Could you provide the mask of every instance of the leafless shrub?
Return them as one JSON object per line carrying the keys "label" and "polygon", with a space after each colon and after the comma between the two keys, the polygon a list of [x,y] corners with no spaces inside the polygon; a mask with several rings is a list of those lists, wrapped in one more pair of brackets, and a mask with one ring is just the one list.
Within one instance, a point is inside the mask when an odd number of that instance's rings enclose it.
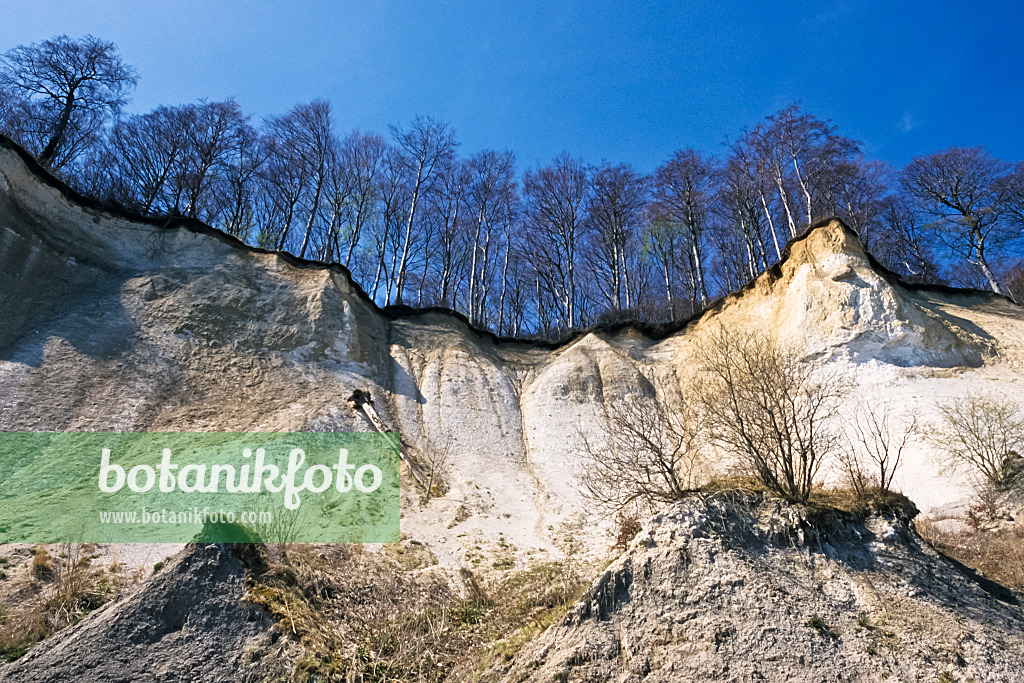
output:
{"label": "leafless shrub", "polygon": [[1004,504],[1006,500],[1005,493],[989,483],[985,483],[976,488],[974,498],[966,511],[965,516],[966,521],[972,530],[979,531],[987,528],[1005,518]]}
{"label": "leafless shrub", "polygon": [[700,423],[697,412],[686,403],[673,410],[659,402],[656,397],[644,397],[634,393],[608,409],[607,429],[598,441],[581,433],[579,437],[584,455],[584,468],[581,478],[581,493],[607,513],[628,510],[651,513],[660,506],[680,499],[702,483],[705,473],[705,462],[699,445]]}
{"label": "leafless shrub", "polygon": [[1020,455],[1024,442],[1024,410],[1019,403],[994,395],[980,395],[961,398],[938,404],[940,418],[929,440],[941,451],[940,459],[948,472],[965,472],[979,492],[988,487],[1004,492],[1019,488],[1024,484],[1024,459]]}
{"label": "leafless shrub", "polygon": [[770,490],[794,501],[806,501],[814,486],[823,461],[838,452],[841,442],[836,420],[841,399],[849,383],[841,374],[803,362],[793,351],[781,347],[762,333],[728,331],[720,326],[697,354],[704,376],[697,388],[712,442],[735,455],[745,473],[757,478]]}
{"label": "leafless shrub", "polygon": [[873,404],[858,401],[849,415],[846,432],[847,442],[837,455],[838,464],[848,486],[859,496],[864,497],[872,490],[891,492],[894,477],[902,463],[905,450],[917,432],[918,424],[916,416],[911,415],[908,420],[901,421],[897,418],[892,404],[888,402]]}
{"label": "leafless shrub", "polygon": [[448,490],[447,478],[448,472],[448,465],[452,448],[452,440],[450,435],[439,445],[430,444],[422,449],[421,456],[425,465],[425,491],[422,501],[424,505],[434,496],[443,496]]}
{"label": "leafless shrub", "polygon": [[636,514],[628,513],[623,510],[616,512],[615,521],[615,541],[612,547],[615,550],[623,552],[627,550],[631,542],[641,530],[643,526],[640,517]]}

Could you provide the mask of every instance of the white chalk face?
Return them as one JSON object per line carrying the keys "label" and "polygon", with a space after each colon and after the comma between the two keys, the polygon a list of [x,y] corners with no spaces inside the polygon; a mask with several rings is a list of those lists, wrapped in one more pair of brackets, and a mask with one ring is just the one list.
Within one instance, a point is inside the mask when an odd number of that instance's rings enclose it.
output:
{"label": "white chalk face", "polygon": [[[635,332],[587,335],[557,349],[497,343],[447,316],[434,314],[389,320],[336,273],[317,267],[297,267],[276,255],[246,251],[205,234],[129,222],[82,209],[27,172],[19,159],[0,151],[8,197],[1,198],[0,265],[5,273],[23,269],[13,296],[19,308],[0,332],[0,427],[7,430],[248,431],[381,431],[400,431],[422,476],[443,480],[444,495],[417,494],[418,481],[404,491],[402,531],[429,544],[441,564],[456,568],[480,547],[502,536],[520,558],[559,555],[569,538],[591,540],[590,548],[608,545],[600,523],[581,523],[592,510],[579,491],[583,439],[601,440],[611,405],[638,391],[652,392],[669,412],[689,400],[697,349],[714,324],[759,329],[802,351],[808,362],[840,364],[857,380],[850,397],[891,400],[901,412],[931,418],[935,400],[990,389],[1020,396],[1024,358],[1024,317],[1016,306],[980,295],[953,295],[896,286],[874,271],[854,237],[837,225],[824,226],[796,244],[777,275],[763,275],[754,285],[672,336],[657,341]],[[929,446],[915,442],[896,481],[925,511],[963,498],[966,483],[940,474]],[[372,395],[374,416],[347,403],[357,388]],[[730,456],[710,449],[707,461],[727,470]]]}

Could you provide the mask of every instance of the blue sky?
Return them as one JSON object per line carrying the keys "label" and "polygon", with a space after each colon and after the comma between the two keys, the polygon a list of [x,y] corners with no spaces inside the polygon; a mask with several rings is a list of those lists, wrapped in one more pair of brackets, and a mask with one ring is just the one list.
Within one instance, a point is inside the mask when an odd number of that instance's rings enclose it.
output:
{"label": "blue sky", "polygon": [[648,172],[680,146],[721,153],[721,142],[797,99],[808,111],[839,124],[841,132],[862,141],[868,155],[901,165],[914,156],[953,145],[986,145],[995,155],[1014,161],[1024,159],[1024,13],[1019,2],[978,3],[985,9],[970,9],[964,2],[659,2],[420,2],[243,2],[232,0],[100,1],[0,0],[0,50],[63,33],[74,36],[90,33],[117,43],[142,78],[129,111],[145,111],[157,105],[234,96],[255,118],[284,111],[297,102],[323,97],[332,100],[339,130],[378,130],[422,112],[451,122],[467,154],[487,147],[514,149],[523,168],[546,162],[564,149],[589,161],[627,161]]}

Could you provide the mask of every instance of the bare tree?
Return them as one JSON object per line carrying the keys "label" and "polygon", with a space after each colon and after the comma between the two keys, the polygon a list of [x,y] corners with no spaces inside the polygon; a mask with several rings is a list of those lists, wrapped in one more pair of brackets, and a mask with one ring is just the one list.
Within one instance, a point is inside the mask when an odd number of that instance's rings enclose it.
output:
{"label": "bare tree", "polygon": [[[687,240],[688,235],[677,222],[657,210],[655,206],[647,206],[646,228],[643,238],[645,255],[650,255],[657,264],[664,293],[664,300],[659,318],[670,320],[676,319],[682,315],[687,315],[693,311],[693,303],[696,298],[692,278],[692,271],[682,266],[687,260],[687,255],[690,251]],[[680,286],[686,286],[684,294],[689,302],[680,302]],[[682,303],[688,304],[689,308],[683,309]],[[680,276],[684,281],[680,285]],[[686,274],[681,276],[680,270]]]}
{"label": "bare tree", "polygon": [[911,209],[901,197],[888,197],[882,210],[881,224],[883,228],[872,239],[870,245],[871,253],[882,261],[888,267],[917,282],[937,282],[939,270],[928,233],[923,227],[916,212]]}
{"label": "bare tree", "polygon": [[468,302],[470,321],[478,325],[485,325],[488,300],[494,276],[497,230],[508,222],[508,213],[513,207],[517,193],[515,177],[515,155],[509,151],[499,153],[488,150],[473,156],[466,164],[469,177],[466,198],[472,224],[470,251]]}
{"label": "bare tree", "polygon": [[891,491],[895,475],[902,464],[905,450],[917,433],[917,417],[912,414],[905,420],[898,419],[893,404],[889,402],[875,403],[857,402],[847,420],[847,442],[838,454],[839,464],[848,482],[858,496],[864,496],[872,490]]}
{"label": "bare tree", "polygon": [[329,187],[329,172],[331,156],[335,144],[329,103],[321,99],[293,107],[286,115],[272,117],[266,121],[265,134],[269,157],[261,173],[263,181],[271,193],[268,232],[276,249],[283,250],[288,247],[293,228],[300,227],[302,234],[296,253],[302,259],[314,238],[314,231],[322,228],[324,207]]}
{"label": "bare tree", "polygon": [[401,245],[403,214],[407,199],[408,188],[404,180],[404,165],[399,152],[389,145],[383,159],[377,187],[380,206],[380,212],[372,227],[371,235],[373,246],[374,275],[371,296],[376,299],[381,284],[385,286],[384,304],[388,305],[392,303],[394,275],[396,269]]}
{"label": "bare tree", "polygon": [[465,160],[454,158],[440,172],[436,192],[432,193],[428,207],[426,221],[432,224],[431,229],[434,234],[435,256],[433,260],[435,288],[433,300],[436,304],[459,310],[459,291],[471,258],[468,234],[469,230],[466,215],[467,188],[470,183],[470,170]]}
{"label": "bare tree", "polygon": [[715,194],[716,161],[713,157],[706,159],[694,149],[684,149],[677,152],[656,170],[653,181],[655,211],[665,220],[669,220],[682,227],[686,234],[688,269],[694,294],[699,296],[699,301],[702,306],[708,302],[708,290],[705,277],[709,219],[711,202]]}
{"label": "bare tree", "polygon": [[166,214],[176,208],[174,179],[183,174],[184,159],[188,152],[189,119],[187,107],[161,107],[146,114],[127,117],[113,127],[106,147],[105,164],[109,170],[110,180],[106,193],[112,198],[145,214]]}
{"label": "bare tree", "polygon": [[394,302],[401,305],[408,275],[409,264],[413,251],[413,232],[418,209],[423,195],[431,189],[437,174],[453,156],[457,145],[454,133],[449,125],[429,117],[417,116],[407,130],[393,124],[389,129],[401,153],[399,158],[403,165],[409,190],[408,205],[397,263],[392,273],[393,281],[388,291],[394,291]]}
{"label": "bare tree", "polygon": [[823,463],[838,452],[841,436],[835,424],[840,403],[848,382],[839,374],[802,361],[794,351],[782,348],[762,333],[730,332],[720,326],[698,350],[697,356],[704,378],[697,388],[712,442],[735,455],[744,469],[771,490],[792,500],[805,502],[810,494]]}
{"label": "bare tree", "polygon": [[524,173],[523,185],[528,251],[536,273],[538,289],[543,288],[557,310],[558,324],[565,329],[574,329],[582,322],[578,273],[586,238],[586,206],[591,189],[586,164],[564,153],[555,158],[553,165]]}
{"label": "bare tree", "polygon": [[825,177],[822,189],[823,214],[838,216],[850,227],[857,232],[866,249],[873,252],[875,239],[884,229],[883,213],[887,205],[887,196],[892,171],[887,164],[866,160],[862,155],[857,158],[839,163]]}
{"label": "bare tree", "polygon": [[697,411],[690,404],[668,407],[658,401],[652,388],[648,395],[633,393],[608,408],[606,431],[596,441],[580,432],[579,437],[584,455],[581,479],[581,494],[607,512],[630,510],[652,513],[661,506],[679,500],[705,482],[707,467],[700,447],[701,425]]}
{"label": "bare tree", "polygon": [[296,106],[283,121],[286,131],[286,141],[297,151],[302,162],[307,165],[311,188],[305,209],[306,217],[303,236],[298,253],[299,258],[304,258],[311,241],[315,227],[320,219],[329,180],[329,161],[335,144],[330,104],[324,100],[315,100],[309,104]]}
{"label": "bare tree", "polygon": [[81,152],[73,143],[93,134],[125,104],[137,81],[137,76],[133,68],[123,63],[115,45],[89,35],[74,41],[64,34],[37,44],[16,47],[6,52],[0,60],[0,88],[8,89],[22,96],[30,105],[31,117],[40,147],[38,157],[41,164],[53,168],[65,165]]}
{"label": "bare tree", "polygon": [[[637,296],[631,287],[631,277],[635,272],[634,264],[643,221],[643,210],[647,201],[647,179],[627,164],[611,165],[606,163],[592,171],[592,189],[587,212],[592,225],[594,238],[590,255],[594,272],[598,275],[597,282],[602,284],[601,293],[607,307],[614,312],[633,309]],[[634,276],[632,286],[638,284]]]}
{"label": "bare tree", "polygon": [[940,450],[942,461],[948,470],[954,472],[966,471],[978,489],[989,486],[1000,492],[1020,487],[1024,482],[1024,457],[1020,454],[1024,447],[1024,409],[1020,403],[995,395],[973,395],[937,404],[940,418],[929,440]]}
{"label": "bare tree", "polygon": [[342,144],[340,166],[336,171],[342,175],[342,182],[346,189],[348,201],[344,204],[347,229],[344,238],[348,243],[343,263],[346,267],[350,267],[353,255],[359,244],[363,234],[364,227],[370,224],[374,218],[377,207],[379,184],[379,176],[387,151],[387,144],[382,136],[372,133],[364,134],[357,131],[347,136]]}
{"label": "bare tree", "polygon": [[520,212],[520,199],[517,185],[513,182],[503,195],[502,202],[504,206],[502,213],[502,234],[504,245],[504,253],[500,277],[501,285],[496,322],[496,328],[499,335],[505,334],[506,328],[506,310],[510,308],[508,296],[510,291],[510,278],[515,278],[510,268],[513,264],[513,254],[522,251],[516,231],[519,226]]}
{"label": "bare tree", "polygon": [[[800,110],[799,104],[794,104],[768,117],[769,126],[765,136],[778,148],[773,156],[778,162],[772,168],[781,198],[787,195],[786,185],[793,187],[793,192],[802,199],[804,225],[811,225],[816,214],[827,209],[822,200],[833,192],[831,186],[837,176],[835,170],[843,165],[858,149],[858,145],[849,139],[836,134],[836,127]],[[792,236],[797,233],[794,214],[789,211],[789,201],[784,201]]]}
{"label": "bare tree", "polygon": [[261,141],[261,145],[265,151],[266,158],[259,171],[260,192],[256,212],[260,231],[256,241],[258,246],[271,249],[284,250],[301,209],[301,203],[307,192],[310,181],[308,168],[297,149],[289,143],[287,132],[283,126],[269,125]]}
{"label": "bare tree", "polygon": [[238,134],[233,140],[233,147],[223,168],[220,182],[213,200],[221,204],[219,212],[222,226],[228,234],[247,240],[255,223],[255,199],[260,171],[268,155],[268,150],[255,129],[247,124],[240,127]]}
{"label": "bare tree", "polygon": [[[737,164],[737,170],[746,175],[751,187],[755,192],[768,227],[768,232],[771,237],[777,259],[781,259],[782,253],[779,236],[779,230],[773,213],[774,197],[773,193],[774,179],[773,170],[781,165],[775,162],[776,157],[775,148],[764,134],[761,126],[750,131],[746,131],[736,142],[729,145],[731,153],[730,160]],[[789,201],[784,195],[783,200]]]}
{"label": "bare tree", "polygon": [[1006,203],[1006,210],[1019,227],[1024,227],[1024,160],[1016,164],[1012,172],[1007,174],[1001,181],[1001,187]]}
{"label": "bare tree", "polygon": [[1003,291],[989,264],[989,250],[998,247],[999,243],[1009,237],[1001,215],[1004,209],[1001,179],[1009,169],[1009,164],[992,157],[983,147],[970,148],[954,147],[926,156],[914,158],[903,170],[900,177],[901,185],[919,204],[923,211],[937,221],[940,237],[953,252],[980,269],[992,291],[1002,295]]}
{"label": "bare tree", "polygon": [[248,120],[235,100],[229,99],[221,102],[200,102],[187,107],[188,123],[185,129],[188,144],[180,180],[180,198],[176,207],[179,213],[213,223],[217,216],[217,203],[212,196],[219,188],[218,183],[230,160],[231,155],[237,151],[243,136],[251,136]]}
{"label": "bare tree", "polygon": [[[1016,235],[1010,239],[1019,247],[1024,241],[1024,161],[1017,163],[1013,171],[1005,176],[1000,183],[1000,191],[1004,198],[1007,218],[1016,227]],[[1003,275],[1004,290],[1019,304],[1024,304],[1024,259],[1018,259],[1016,263],[1007,268]]]}
{"label": "bare tree", "polygon": [[768,267],[769,259],[765,241],[765,222],[762,218],[761,194],[758,188],[758,181],[746,158],[747,148],[734,144],[732,154],[719,174],[719,194],[716,201],[716,208],[724,224],[730,227],[732,233],[742,237],[746,266],[745,281],[750,281]]}

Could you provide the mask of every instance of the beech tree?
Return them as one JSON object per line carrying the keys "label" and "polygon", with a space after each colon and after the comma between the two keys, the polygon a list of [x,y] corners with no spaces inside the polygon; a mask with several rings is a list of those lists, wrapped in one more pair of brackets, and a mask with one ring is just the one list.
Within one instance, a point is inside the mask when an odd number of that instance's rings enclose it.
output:
{"label": "beech tree", "polygon": [[749,162],[744,156],[745,150],[739,149],[729,158],[719,173],[719,193],[715,203],[716,209],[721,219],[720,223],[738,240],[742,241],[742,250],[745,266],[743,274],[746,281],[752,280],[759,273],[766,269],[770,262],[765,240],[765,223],[760,205],[761,197],[755,175],[751,171]]}
{"label": "beech tree", "polygon": [[[587,166],[582,161],[562,152],[551,165],[524,173],[523,186],[526,223],[524,227],[530,258],[534,266],[541,320],[568,330],[575,329],[581,322],[579,268],[586,237],[586,208],[590,191]],[[543,310],[548,303],[555,309]],[[548,316],[551,311],[558,317]]]}
{"label": "beech tree", "polygon": [[873,250],[874,242],[884,228],[882,218],[886,205],[886,197],[890,183],[891,170],[885,163],[869,161],[861,156],[838,164],[829,175],[829,181],[823,185],[822,196],[824,204],[823,215],[836,215],[857,232],[866,249]]}
{"label": "beech tree", "polygon": [[1019,231],[1024,231],[1024,161],[1017,163],[1013,171],[1005,176],[1000,183],[1000,187],[1005,203],[1005,207],[1009,220],[1015,223]]}
{"label": "beech tree", "polygon": [[884,200],[881,219],[882,228],[871,240],[872,253],[888,267],[915,282],[935,282],[938,278],[939,268],[925,229],[917,213],[900,197],[893,196]]}
{"label": "beech tree", "polygon": [[237,152],[242,138],[249,138],[252,134],[251,128],[239,105],[232,99],[218,102],[200,102],[187,107],[185,133],[187,144],[183,167],[178,179],[180,190],[176,210],[184,215],[213,223],[217,221],[218,207],[213,195],[220,190],[219,184],[231,156]]}
{"label": "beech tree", "polygon": [[166,214],[176,208],[173,178],[182,173],[183,160],[188,146],[188,123],[186,109],[179,107],[160,107],[146,114],[128,117],[114,125],[106,148],[111,176],[108,192],[113,199],[146,214]]}
{"label": "beech tree", "polygon": [[373,283],[370,296],[376,299],[380,287],[384,284],[385,292],[384,302],[387,306],[392,303],[395,279],[392,275],[396,270],[401,238],[402,223],[404,207],[408,206],[404,170],[404,163],[396,149],[389,146],[382,160],[381,172],[378,177],[379,214],[371,232],[373,260]]}
{"label": "beech tree", "polygon": [[[340,237],[347,244],[344,257],[340,262],[349,268],[362,237],[364,229],[376,219],[380,178],[388,148],[386,141],[378,134],[355,131],[346,137],[341,144],[337,166],[333,171],[338,177],[335,181],[343,186],[345,194],[344,200],[341,204],[343,233]],[[335,202],[341,199],[336,196]]]}
{"label": "beech tree", "polygon": [[469,222],[467,218],[467,191],[471,178],[469,166],[463,159],[453,158],[440,172],[437,191],[431,195],[426,219],[431,225],[431,231],[435,235],[434,244],[433,272],[434,288],[432,302],[459,311],[459,293],[466,274],[470,257],[469,238]]}
{"label": "beech tree", "polygon": [[398,125],[391,125],[389,129],[401,154],[398,158],[403,167],[408,188],[408,202],[400,244],[400,252],[393,273],[394,303],[402,304],[410,261],[413,254],[414,230],[417,213],[423,195],[431,189],[441,168],[453,157],[457,145],[454,134],[450,126],[431,117],[417,116],[406,130]]}
{"label": "beech tree", "polygon": [[989,263],[989,252],[1011,236],[1003,217],[1004,209],[1004,189],[1001,180],[1010,169],[1009,164],[993,157],[982,147],[968,148],[954,147],[929,155],[915,158],[902,170],[899,183],[918,204],[923,212],[934,220],[940,238],[952,252],[980,270],[993,292],[1004,293]]}
{"label": "beech tree", "polygon": [[[855,142],[836,134],[836,127],[801,111],[798,104],[794,104],[769,117],[771,125],[770,136],[780,148],[780,158],[790,167],[787,174],[794,185],[794,193],[802,199],[804,225],[810,225],[816,216],[828,211],[828,207],[823,206],[823,199],[830,194],[831,184],[835,182],[836,171],[859,148]],[[791,225],[793,235],[797,234],[796,226]]]}
{"label": "beech tree", "polygon": [[467,165],[469,180],[466,198],[472,227],[470,250],[468,305],[470,320],[475,324],[484,324],[488,300],[494,276],[493,268],[499,230],[510,223],[509,212],[514,210],[516,192],[515,169],[515,155],[511,152],[484,151],[471,158]]}
{"label": "beech tree", "polygon": [[275,194],[269,214],[268,233],[272,235],[276,250],[284,249],[292,235],[292,228],[302,230],[297,252],[298,257],[304,258],[314,236],[314,231],[322,227],[322,214],[328,190],[331,153],[335,144],[329,103],[323,100],[315,100],[311,103],[298,105],[284,115],[272,117],[264,124],[269,158],[264,167],[263,180],[269,191]]}
{"label": "beech tree", "polygon": [[780,237],[774,209],[776,204],[776,188],[770,168],[775,168],[773,147],[763,134],[761,127],[746,132],[736,141],[728,145],[731,152],[728,162],[731,172],[742,176],[742,182],[746,183],[755,195],[768,227],[768,235],[771,237],[776,259],[780,259],[782,254],[781,245],[785,243],[786,237]]}
{"label": "beech tree", "polygon": [[590,252],[591,269],[594,271],[604,304],[612,313],[633,309],[638,298],[635,288],[638,284],[634,264],[643,223],[643,212],[648,200],[648,180],[627,164],[611,165],[606,163],[594,169],[591,180],[592,190],[588,207],[588,216],[593,228],[593,243]]}
{"label": "beech tree", "polygon": [[715,193],[715,160],[711,157],[706,159],[696,150],[690,148],[678,151],[656,170],[653,180],[654,210],[661,220],[672,224],[682,229],[686,246],[686,272],[690,280],[690,289],[701,305],[706,305],[708,298],[705,261],[708,248],[708,232],[712,199]]}
{"label": "beech tree", "polygon": [[0,57],[0,87],[22,98],[24,104],[24,141],[36,150],[40,164],[57,170],[75,159],[84,149],[87,143],[96,141],[101,127],[119,112],[137,83],[136,71],[123,62],[115,45],[90,35],[74,40],[64,35],[31,45],[15,47]]}
{"label": "beech tree", "polygon": [[232,149],[223,166],[221,181],[213,199],[219,206],[218,214],[221,218],[221,225],[227,233],[245,240],[249,240],[251,231],[256,224],[255,215],[256,197],[259,175],[268,155],[267,147],[263,144],[259,134],[252,126],[245,124],[239,128],[238,134],[232,138]]}

